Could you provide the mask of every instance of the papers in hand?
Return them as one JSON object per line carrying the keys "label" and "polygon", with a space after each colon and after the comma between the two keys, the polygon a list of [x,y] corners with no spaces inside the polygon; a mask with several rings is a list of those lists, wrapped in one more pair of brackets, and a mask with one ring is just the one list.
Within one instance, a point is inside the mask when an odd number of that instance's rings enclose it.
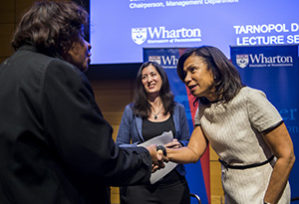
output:
{"label": "papers in hand", "polygon": [[[160,145],[164,145],[172,141],[173,139],[173,135],[171,131],[167,132],[162,133],[160,136],[157,136],[145,142],[138,145],[139,146],[145,147],[153,144]],[[170,162],[165,163],[165,167],[156,171],[155,172],[151,174],[150,181],[151,184],[153,184],[160,180],[162,178],[175,168],[177,165],[177,163],[172,162],[168,161]]]}

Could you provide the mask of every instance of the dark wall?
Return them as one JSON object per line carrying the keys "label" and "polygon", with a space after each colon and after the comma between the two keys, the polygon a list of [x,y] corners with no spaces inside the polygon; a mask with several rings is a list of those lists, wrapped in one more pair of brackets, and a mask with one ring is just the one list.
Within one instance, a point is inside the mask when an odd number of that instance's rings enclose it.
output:
{"label": "dark wall", "polygon": [[[127,64],[107,64],[91,65],[87,73],[86,73],[89,79],[94,80],[99,80],[104,79],[102,80],[111,79],[134,79],[141,64],[142,63],[131,63]],[[72,0],[77,3],[87,10],[88,12],[90,11],[90,7],[89,0]],[[89,34],[87,31],[86,36],[87,34],[87,40],[89,40]],[[91,48],[91,52],[92,54],[92,50]]]}
{"label": "dark wall", "polygon": [[91,65],[89,69],[86,73],[87,77],[91,80],[101,80],[114,79],[112,80],[121,79],[135,79],[138,70],[141,65],[141,63],[136,63],[132,64],[113,64],[95,65]]}

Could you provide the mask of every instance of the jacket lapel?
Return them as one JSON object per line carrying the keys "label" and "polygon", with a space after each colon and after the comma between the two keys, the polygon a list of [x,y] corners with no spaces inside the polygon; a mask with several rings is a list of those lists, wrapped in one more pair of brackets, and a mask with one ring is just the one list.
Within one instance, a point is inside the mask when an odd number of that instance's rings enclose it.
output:
{"label": "jacket lapel", "polygon": [[136,123],[136,125],[138,133],[138,137],[140,138],[140,141],[144,142],[144,139],[142,135],[142,118],[140,117],[136,117],[136,121],[135,119]]}

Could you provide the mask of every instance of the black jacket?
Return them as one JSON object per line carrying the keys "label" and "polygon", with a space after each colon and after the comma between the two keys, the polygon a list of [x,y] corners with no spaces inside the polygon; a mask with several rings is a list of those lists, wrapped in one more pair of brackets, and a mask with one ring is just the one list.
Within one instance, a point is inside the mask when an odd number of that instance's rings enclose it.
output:
{"label": "black jacket", "polygon": [[65,204],[90,203],[110,203],[108,185],[123,185],[139,183],[147,183],[150,177],[151,161],[148,151],[143,148],[122,149],[117,147],[112,140],[112,128],[104,119],[95,101],[91,86],[83,73],[78,68],[60,59],[50,57],[37,52],[32,46],[24,46],[0,65],[0,203],[40,204],[61,203]]}

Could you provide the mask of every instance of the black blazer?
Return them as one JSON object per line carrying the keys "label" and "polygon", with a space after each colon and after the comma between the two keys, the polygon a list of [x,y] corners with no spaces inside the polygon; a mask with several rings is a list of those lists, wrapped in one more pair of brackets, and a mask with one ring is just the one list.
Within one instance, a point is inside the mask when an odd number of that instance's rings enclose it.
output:
{"label": "black blazer", "polygon": [[91,86],[83,73],[77,68],[63,60],[47,56],[37,52],[32,46],[24,46],[0,65],[0,203],[40,204],[61,203],[65,204],[90,203],[110,203],[108,185],[125,185],[139,183],[148,183],[151,167],[151,161],[148,151],[142,147],[126,149],[117,147],[112,140],[112,128],[104,119],[95,101]]}

